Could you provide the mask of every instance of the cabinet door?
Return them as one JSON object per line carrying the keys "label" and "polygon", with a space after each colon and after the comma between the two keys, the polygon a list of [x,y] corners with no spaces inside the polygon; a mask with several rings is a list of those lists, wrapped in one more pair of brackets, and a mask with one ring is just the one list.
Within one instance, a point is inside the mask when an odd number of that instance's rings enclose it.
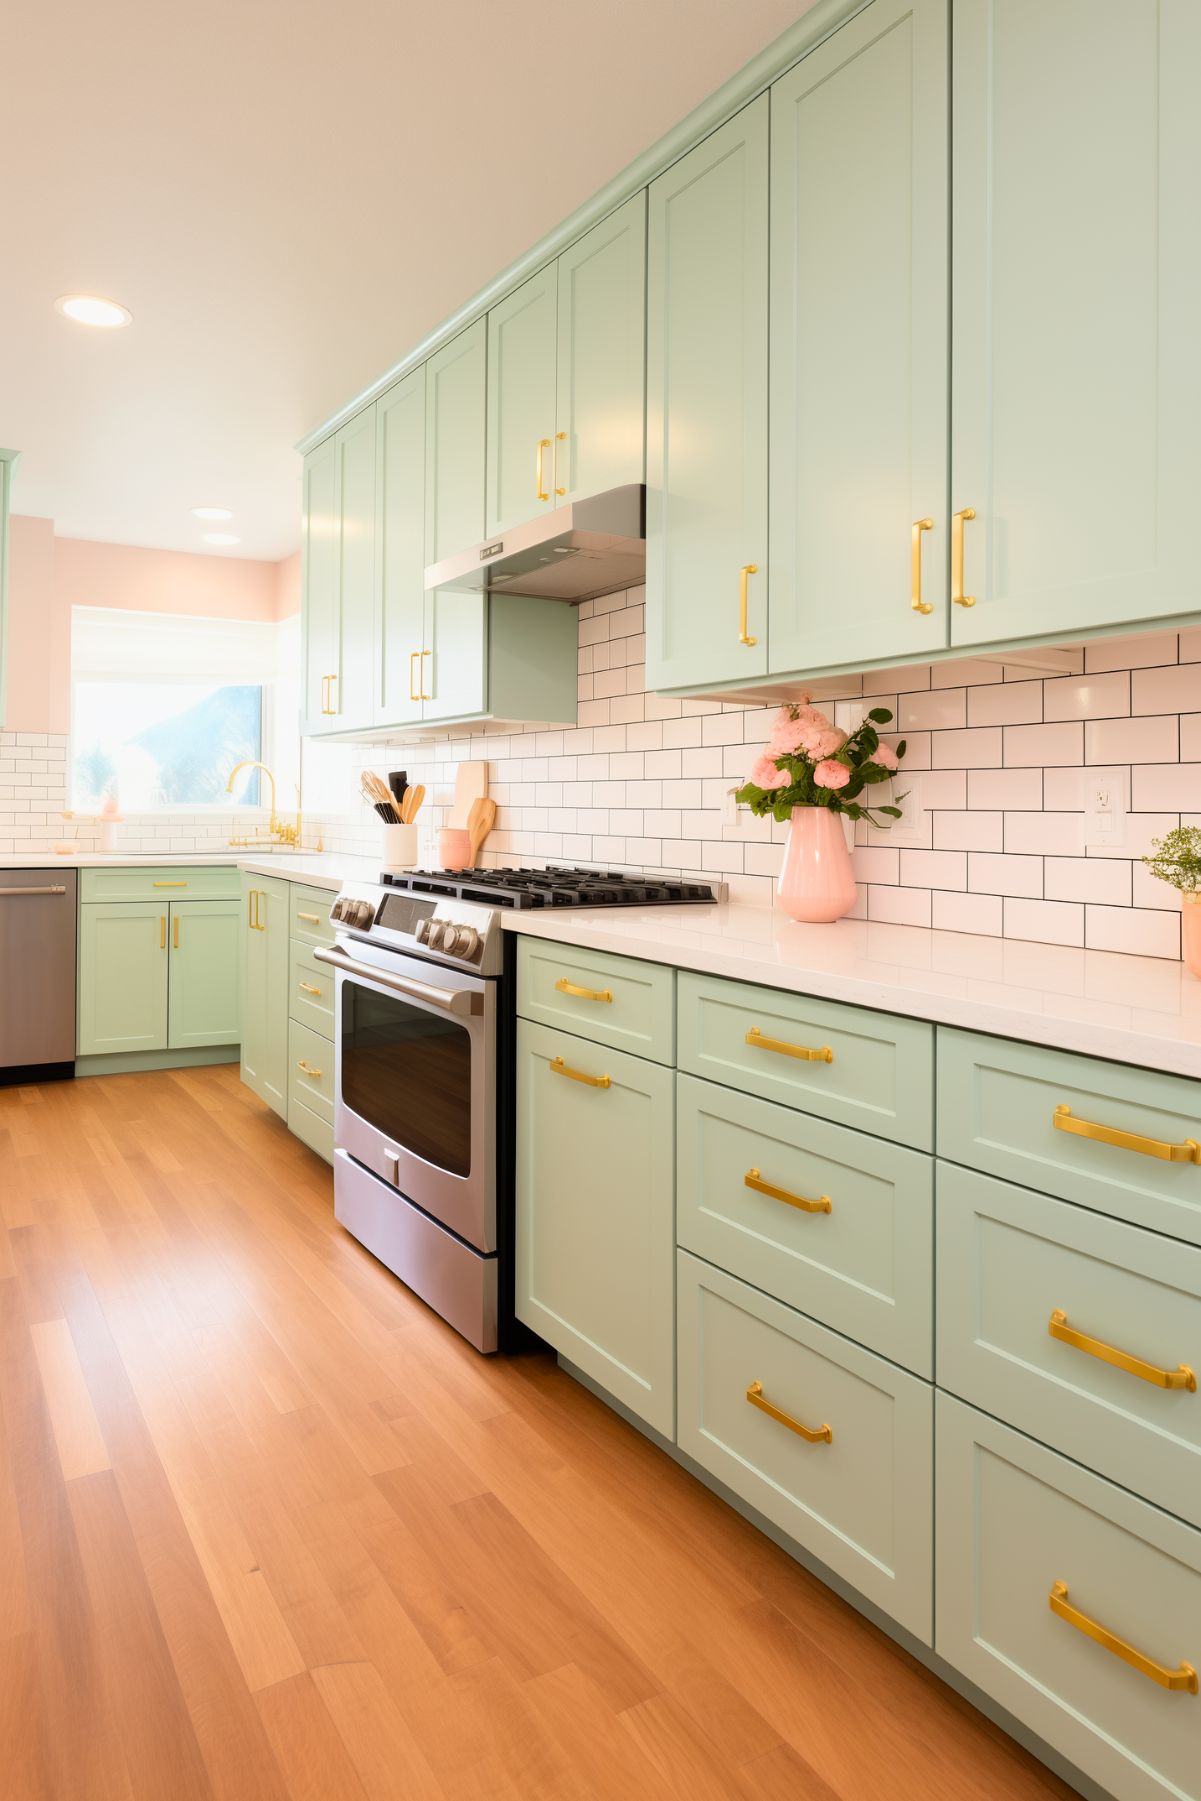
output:
{"label": "cabinet door", "polygon": [[1201,213],[1197,185],[1201,139],[1195,75],[1201,64],[1201,8],[1187,0],[1057,0],[956,0],[953,8],[952,509],[976,511],[965,527],[965,588],[974,606],[952,606],[952,643],[966,645],[1135,622],[1201,610],[1201,568],[1196,555],[1196,495],[1201,486],[1201,436],[1196,429],[1201,377]]}
{"label": "cabinet door", "polygon": [[[647,372],[647,687],[653,689],[755,679],[767,670],[767,552],[768,96],[762,95],[662,175],[649,189]],[[743,572],[749,604],[745,624],[739,607]]]}
{"label": "cabinet door", "polygon": [[425,555],[428,565],[479,542],[485,532],[485,402],[486,320],[481,318],[431,357],[426,364]]}
{"label": "cabinet door", "polygon": [[241,1025],[241,1079],[284,1119],[287,1113],[287,1059],[289,987],[288,884],[280,879],[244,875],[241,914],[240,1013]]}
{"label": "cabinet door", "polygon": [[79,1056],[165,1050],[167,1046],[169,906],[166,902],[91,903],[80,907],[78,1052]]}
{"label": "cabinet door", "polygon": [[379,400],[376,407],[376,471],[377,491],[375,547],[379,598],[375,714],[377,723],[391,726],[411,723],[421,718],[419,667],[423,645],[425,540],[425,366],[411,372]]}
{"label": "cabinet door", "polygon": [[[773,673],[804,671],[900,654],[920,660],[947,643],[947,21],[945,0],[878,0],[818,47],[771,89],[771,489],[769,666]],[[912,605],[914,532],[920,547],[921,611]]]}
{"label": "cabinet door", "polygon": [[337,505],[335,438],[329,438],[304,458],[302,483],[302,611],[304,680],[302,706],[307,734],[330,730],[334,722],[334,696],[340,674],[339,651],[339,538]]}
{"label": "cabinet door", "polygon": [[490,598],[483,593],[440,589],[427,594],[425,621],[425,655],[421,665],[424,720],[452,719],[484,712],[487,704],[487,668],[486,645]]}
{"label": "cabinet door", "polygon": [[[556,265],[551,264],[508,296],[487,315],[487,534],[494,534],[558,505],[555,472],[555,395]],[[471,539],[454,548],[468,548]]]}
{"label": "cabinet door", "polygon": [[239,922],[242,916],[241,903],[234,899],[176,903],[171,908],[171,947],[169,985],[169,1049],[235,1044],[239,1041]]}
{"label": "cabinet door", "polygon": [[555,489],[566,500],[643,480],[645,463],[646,235],[646,194],[641,191],[558,258]]}
{"label": "cabinet door", "polygon": [[516,1308],[518,1316],[636,1415],[668,1437],[674,1430],[674,1318],[673,1071],[528,1021],[518,1020]]}
{"label": "cabinet door", "polygon": [[331,722],[343,730],[372,723],[375,595],[376,424],[374,407],[368,407],[335,434],[339,566],[338,591],[339,674],[332,688],[331,700],[336,716]]}

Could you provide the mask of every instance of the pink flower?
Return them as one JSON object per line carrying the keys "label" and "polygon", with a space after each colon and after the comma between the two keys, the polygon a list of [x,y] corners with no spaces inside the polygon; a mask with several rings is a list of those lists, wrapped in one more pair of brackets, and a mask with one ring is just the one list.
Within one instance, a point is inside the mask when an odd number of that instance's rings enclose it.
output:
{"label": "pink flower", "polygon": [[850,771],[843,765],[835,761],[827,759],[819,763],[814,772],[814,778],[817,784],[829,790],[840,790],[848,784],[851,778]]}
{"label": "pink flower", "polygon": [[830,725],[825,728],[812,731],[804,742],[804,748],[807,755],[815,760],[829,758],[846,742],[847,736],[846,732],[837,727]]}
{"label": "pink flower", "polygon": [[833,729],[828,718],[812,707],[801,707],[794,710],[787,706],[780,710],[773,728],[769,745],[770,752],[776,756],[795,753],[809,748],[808,742],[815,734]]}
{"label": "pink flower", "polygon": [[880,766],[890,770],[896,770],[899,766],[899,761],[895,751],[888,744],[881,743],[871,760]]}
{"label": "pink flower", "polygon": [[792,778],[788,772],[777,767],[775,759],[770,753],[766,752],[758,757],[751,769],[749,781],[763,790],[770,791],[788,786]]}

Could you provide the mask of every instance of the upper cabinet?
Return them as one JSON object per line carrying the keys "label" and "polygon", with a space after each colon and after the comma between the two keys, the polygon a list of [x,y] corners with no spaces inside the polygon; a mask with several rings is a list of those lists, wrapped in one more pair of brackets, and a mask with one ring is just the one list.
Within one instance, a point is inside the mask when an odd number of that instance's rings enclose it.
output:
{"label": "upper cabinet", "polygon": [[422,364],[381,397],[375,408],[377,494],[375,540],[378,592],[376,723],[409,725],[421,719],[420,664],[424,634],[426,370]]}
{"label": "upper cabinet", "polygon": [[425,559],[428,566],[479,541],[485,533],[485,492],[486,322],[482,317],[435,353],[425,365],[426,405],[425,495],[426,516]]}
{"label": "upper cabinet", "polygon": [[1034,4],[1032,0],[955,0],[953,12],[953,367],[951,509],[959,516],[951,572],[953,645],[985,645],[1035,634],[1063,634],[1201,611],[1201,567],[1196,554],[1196,497],[1201,485],[1201,331],[1201,111],[1195,94],[1201,59],[1201,8],[1192,0]]}
{"label": "upper cabinet", "polygon": [[919,661],[945,644],[947,624],[947,0],[878,0],[801,62],[771,89],[771,383],[768,667],[782,671],[905,654]]}
{"label": "upper cabinet", "polygon": [[304,629],[304,714],[308,733],[357,730],[371,723],[373,706],[373,647],[375,592],[375,406],[367,408],[306,457],[303,475],[302,606]]}
{"label": "upper cabinet", "polygon": [[[553,263],[496,305],[488,315],[487,448],[487,522],[483,529],[490,537],[557,504],[557,443],[552,433],[555,414],[555,340],[557,305],[557,266]],[[473,540],[467,538],[450,549],[466,549]]]}
{"label": "upper cabinet", "polygon": [[650,688],[751,681],[767,671],[768,379],[768,97],[762,95],[652,183],[649,193],[647,347],[647,681]]}
{"label": "upper cabinet", "polygon": [[326,440],[305,456],[302,478],[302,564],[303,702],[304,728],[309,734],[336,729],[336,696],[340,675],[340,605],[338,589],[339,550],[336,504],[336,436]]}

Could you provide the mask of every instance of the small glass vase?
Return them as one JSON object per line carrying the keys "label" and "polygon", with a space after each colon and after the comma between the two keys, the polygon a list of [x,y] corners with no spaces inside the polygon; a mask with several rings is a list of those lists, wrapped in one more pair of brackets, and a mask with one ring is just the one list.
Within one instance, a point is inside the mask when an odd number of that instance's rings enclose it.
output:
{"label": "small glass vase", "polygon": [[828,923],[843,917],[854,905],[857,892],[841,814],[820,806],[800,806],[792,808],[787,844],[777,887],[776,905],[795,920],[813,923]]}
{"label": "small glass vase", "polygon": [[1193,976],[1201,978],[1201,892],[1182,892],[1182,955],[1184,964]]}

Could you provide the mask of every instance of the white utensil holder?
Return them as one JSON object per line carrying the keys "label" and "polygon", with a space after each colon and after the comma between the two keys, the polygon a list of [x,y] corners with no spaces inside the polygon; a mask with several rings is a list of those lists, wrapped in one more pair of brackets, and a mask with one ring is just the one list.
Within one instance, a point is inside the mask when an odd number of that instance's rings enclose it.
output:
{"label": "white utensil holder", "polygon": [[412,869],[418,865],[418,830],[415,823],[404,824],[384,825],[383,830],[383,862],[386,869],[395,871]]}

